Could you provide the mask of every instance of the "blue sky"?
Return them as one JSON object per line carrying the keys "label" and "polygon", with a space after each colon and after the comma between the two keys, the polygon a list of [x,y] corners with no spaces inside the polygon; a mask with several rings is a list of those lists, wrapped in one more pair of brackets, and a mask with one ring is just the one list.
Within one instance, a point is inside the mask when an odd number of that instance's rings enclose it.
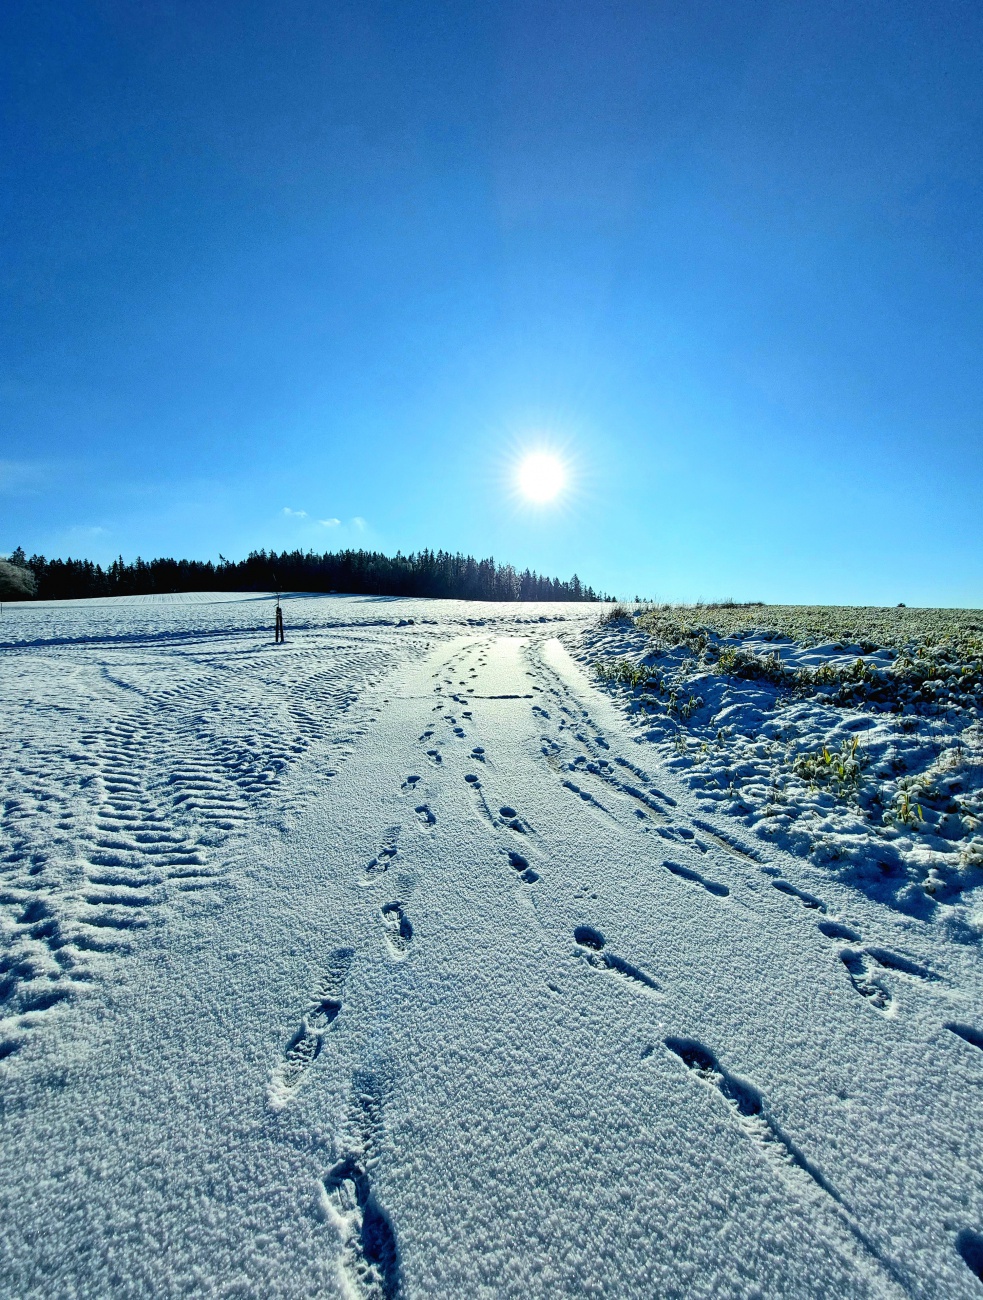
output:
{"label": "blue sky", "polygon": [[[623,595],[983,606],[983,276],[983,12],[977,3],[843,3],[393,2],[12,3],[0,19],[4,308],[0,337],[0,546],[61,555],[233,557],[262,546],[460,549],[585,580]],[[539,446],[556,448],[571,464],[571,488],[549,507],[519,503],[511,485],[516,460]]]}

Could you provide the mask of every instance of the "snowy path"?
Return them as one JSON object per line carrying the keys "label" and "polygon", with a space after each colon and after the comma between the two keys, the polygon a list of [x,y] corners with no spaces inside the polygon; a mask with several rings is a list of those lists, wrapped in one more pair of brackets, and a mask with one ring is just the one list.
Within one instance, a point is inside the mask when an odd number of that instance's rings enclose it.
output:
{"label": "snowy path", "polygon": [[[79,761],[90,755],[92,781],[53,810],[41,760],[32,779],[21,753],[5,775],[24,825],[103,838],[48,909],[80,963],[72,997],[21,1012],[38,1020],[3,1063],[4,1166],[0,1234],[7,1286],[14,1295],[485,1296],[974,1296],[981,1287],[964,1261],[983,1225],[983,1052],[943,1026],[979,1022],[978,955],[950,944],[935,954],[864,897],[838,887],[821,894],[793,859],[730,842],[726,825],[707,823],[669,773],[655,771],[610,701],[593,690],[549,627],[520,628],[503,618],[483,627],[387,628],[298,633],[264,687],[286,674],[294,737],[279,749],[254,684],[271,651],[232,631],[228,648],[183,649],[178,689],[150,645],[116,651],[116,704],[103,729],[77,732]],[[5,659],[5,682],[29,678],[34,722],[67,707],[66,674],[82,674],[76,658],[53,659],[47,696],[35,649]],[[6,860],[11,943],[32,939],[30,880],[11,874],[35,849]],[[230,709],[237,716],[238,738],[218,736]]]}

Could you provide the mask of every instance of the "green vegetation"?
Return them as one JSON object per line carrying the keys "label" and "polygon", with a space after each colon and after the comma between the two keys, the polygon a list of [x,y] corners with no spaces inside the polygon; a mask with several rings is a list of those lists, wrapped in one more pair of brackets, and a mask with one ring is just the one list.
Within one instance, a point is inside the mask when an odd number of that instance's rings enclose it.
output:
{"label": "green vegetation", "polygon": [[[768,841],[779,843],[914,915],[929,916],[936,904],[957,905],[964,891],[983,884],[983,611],[741,606],[728,603],[715,606],[616,608],[584,635],[584,648],[598,679],[626,692],[626,709],[639,717],[640,732],[692,789],[703,807],[733,815]],[[983,932],[983,925],[971,920],[967,932]]]}
{"label": "green vegetation", "polygon": [[921,803],[916,802],[923,792],[922,784],[918,778],[901,778],[897,783],[897,790],[893,804],[884,814],[885,823],[893,822],[902,825],[914,826],[925,821]]}
{"label": "green vegetation", "polygon": [[839,750],[831,750],[824,744],[817,752],[798,755],[793,764],[793,772],[808,782],[812,788],[826,787],[842,798],[856,793],[861,784],[866,758],[860,749],[858,736],[854,736],[852,740],[844,738]]}
{"label": "green vegetation", "polygon": [[657,671],[645,664],[637,665],[626,659],[620,659],[607,664],[599,660],[594,666],[595,673],[601,682],[625,685],[633,689],[641,687],[657,690],[661,689],[661,678]]}
{"label": "green vegetation", "polygon": [[633,615],[636,626],[670,646],[698,640],[708,632],[723,638],[756,635],[788,638],[803,646],[832,643],[859,647],[862,653],[870,653],[880,646],[901,651],[913,647],[955,649],[959,654],[983,657],[983,610],[826,606],[737,605],[728,603],[704,606],[652,606],[641,609]]}
{"label": "green vegetation", "polygon": [[[974,704],[983,691],[983,611],[957,610],[856,609],[848,607],[721,606],[653,607],[633,613],[618,605],[604,617],[605,624],[624,620],[653,639],[651,657],[681,650],[695,660],[694,668],[739,679],[768,683],[807,698],[822,692],[830,703],[844,707],[873,706],[898,712]],[[815,668],[787,664],[777,652],[758,654],[741,646],[738,639],[753,635],[756,640],[791,639],[803,646],[823,644],[832,656],[852,649],[860,653],[850,663],[824,663]],[[602,679],[646,690],[659,673],[650,666],[622,662],[597,670]],[[887,648],[893,657],[886,663],[875,664],[861,657]]]}

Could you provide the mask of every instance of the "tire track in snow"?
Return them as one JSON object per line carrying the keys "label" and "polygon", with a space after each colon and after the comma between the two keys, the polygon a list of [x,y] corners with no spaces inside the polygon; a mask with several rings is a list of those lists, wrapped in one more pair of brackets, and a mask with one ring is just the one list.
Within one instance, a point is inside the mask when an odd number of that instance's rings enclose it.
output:
{"label": "tire track in snow", "polygon": [[[221,905],[226,887],[226,846],[247,832],[264,809],[279,817],[302,811],[313,795],[309,789],[293,789],[288,779],[299,761],[317,746],[335,765],[348,755],[375,715],[371,707],[357,708],[362,692],[394,663],[394,646],[341,632],[276,655],[249,634],[232,633],[220,651],[211,640],[148,635],[135,644],[95,644],[83,638],[55,647],[11,646],[3,657],[7,694],[0,704],[0,721],[14,741],[0,755],[0,921],[0,1058],[14,1054],[47,1017],[61,1013],[103,978],[179,905],[185,914]],[[46,713],[52,725],[38,727]]]}

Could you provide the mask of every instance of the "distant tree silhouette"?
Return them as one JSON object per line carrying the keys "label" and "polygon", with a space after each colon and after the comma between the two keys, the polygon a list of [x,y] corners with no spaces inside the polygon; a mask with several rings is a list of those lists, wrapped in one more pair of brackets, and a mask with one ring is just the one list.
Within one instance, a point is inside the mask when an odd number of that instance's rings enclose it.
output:
{"label": "distant tree silhouette", "polygon": [[425,550],[414,554],[390,557],[378,552],[351,549],[334,553],[253,551],[242,561],[200,561],[165,558],[127,562],[121,556],[105,569],[89,560],[51,559],[36,554],[27,559],[19,547],[7,564],[33,576],[37,599],[61,599],[213,590],[232,591],[278,590],[506,601],[595,601],[604,599],[575,575],[568,581],[546,577],[526,569],[521,575],[510,565],[450,552]]}

